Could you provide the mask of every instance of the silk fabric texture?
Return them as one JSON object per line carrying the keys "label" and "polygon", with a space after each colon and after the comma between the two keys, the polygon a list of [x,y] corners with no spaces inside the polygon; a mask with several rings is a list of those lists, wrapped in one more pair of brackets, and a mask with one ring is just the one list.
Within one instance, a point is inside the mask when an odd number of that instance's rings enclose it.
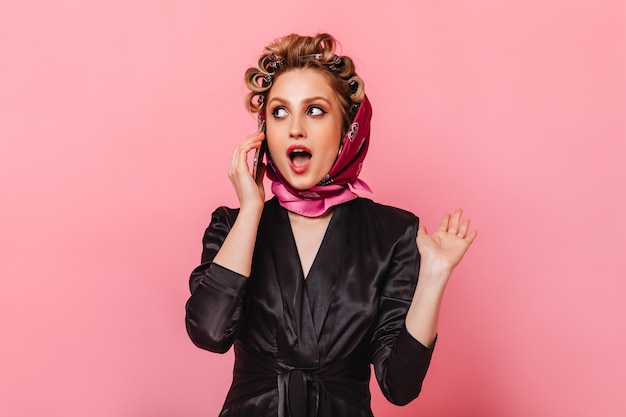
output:
{"label": "silk fabric texture", "polygon": [[358,196],[350,188],[371,192],[369,186],[358,177],[369,146],[370,128],[372,113],[372,106],[365,95],[343,141],[341,150],[330,171],[319,184],[307,190],[299,190],[292,187],[285,179],[273,162],[268,152],[267,156],[269,168],[265,173],[272,182],[271,190],[278,199],[281,205],[290,211],[309,217],[318,217],[332,207],[356,198]]}
{"label": "silk fabric texture", "polygon": [[193,271],[190,280],[191,295],[186,308],[187,332],[198,347],[216,352],[226,352],[234,343],[235,357],[233,382],[221,413],[221,417],[239,417],[255,415],[284,417],[371,416],[369,385],[370,363],[374,364],[376,377],[383,394],[394,404],[406,404],[418,395],[432,355],[432,349],[424,346],[407,333],[404,321],[416,284],[419,267],[419,256],[415,242],[418,220],[413,214],[359,197],[336,207],[317,255],[305,280],[286,210],[274,198],[266,202],[260,222],[253,258],[251,276],[247,278],[211,262],[237,218],[238,210],[222,207],[215,211],[203,240],[202,264]]}

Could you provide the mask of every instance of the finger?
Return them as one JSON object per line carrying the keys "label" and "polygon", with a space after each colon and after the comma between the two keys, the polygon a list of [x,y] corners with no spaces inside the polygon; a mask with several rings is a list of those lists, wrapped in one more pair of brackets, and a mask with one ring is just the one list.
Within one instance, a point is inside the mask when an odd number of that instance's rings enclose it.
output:
{"label": "finger", "polygon": [[263,184],[263,180],[265,175],[266,170],[266,166],[265,164],[261,164],[258,168],[256,182],[259,192],[263,199],[265,198],[265,189]]}
{"label": "finger", "polygon": [[264,134],[262,132],[258,132],[254,134],[247,137],[244,141],[239,144],[238,149],[246,153],[253,149],[258,148],[262,142],[264,138]]}
{"label": "finger", "polygon": [[251,150],[256,149],[260,147],[264,136],[263,133],[258,132],[254,134],[249,136],[245,140],[235,147],[231,161],[231,170],[234,171],[238,168],[247,167],[247,155]]}
{"label": "finger", "polygon": [[477,236],[478,235],[478,231],[477,230],[473,230],[473,231],[469,233],[469,234],[465,239],[472,243]]}
{"label": "finger", "polygon": [[265,135],[261,132],[257,132],[250,135],[243,140],[240,144],[236,146],[233,152],[241,156],[241,154],[246,155],[253,149],[257,149],[261,144]]}
{"label": "finger", "polygon": [[456,209],[451,218],[449,223],[448,232],[453,234],[457,234],[459,230],[461,215],[462,217],[462,210],[460,209]]}
{"label": "finger", "polygon": [[233,176],[232,175],[235,171],[238,164],[240,152],[240,149],[239,149],[241,145],[237,145],[233,150],[231,158],[231,162],[229,168],[229,176]]}
{"label": "finger", "polygon": [[423,243],[424,239],[426,239],[430,236],[428,236],[428,232],[426,227],[422,225],[421,224],[418,228],[416,239],[416,243],[418,247],[421,247]]}
{"label": "finger", "polygon": [[450,219],[450,214],[445,214],[447,215],[444,215],[439,226],[438,231],[447,232],[448,230]]}
{"label": "finger", "polygon": [[251,150],[259,147],[261,143],[264,138],[264,133],[260,132],[256,132],[249,135],[240,143],[234,148],[234,153],[242,153],[247,154]]}
{"label": "finger", "polygon": [[239,144],[234,148],[231,160],[230,172],[234,173],[240,170],[244,166],[248,167],[246,162],[247,158],[247,154],[250,149],[250,142],[247,138],[245,141]]}
{"label": "finger", "polygon": [[246,138],[246,139],[251,138],[262,135],[264,135],[264,131],[257,130],[259,131],[250,132]]}
{"label": "finger", "polygon": [[461,225],[457,234],[458,237],[464,238],[466,237],[469,229],[470,224],[470,220],[469,219],[465,219],[461,224]]}

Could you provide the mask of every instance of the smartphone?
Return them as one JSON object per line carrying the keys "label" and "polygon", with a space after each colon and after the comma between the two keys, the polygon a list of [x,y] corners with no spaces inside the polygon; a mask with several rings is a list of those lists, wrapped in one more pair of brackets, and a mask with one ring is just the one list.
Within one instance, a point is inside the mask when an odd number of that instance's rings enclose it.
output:
{"label": "smartphone", "polygon": [[[260,172],[259,168],[260,164],[263,164],[263,159],[266,153],[267,143],[266,139],[264,139],[259,147],[256,151],[254,158],[253,165],[253,176],[256,182],[258,178]],[[258,125],[258,131],[265,133],[265,121],[259,114]]]}

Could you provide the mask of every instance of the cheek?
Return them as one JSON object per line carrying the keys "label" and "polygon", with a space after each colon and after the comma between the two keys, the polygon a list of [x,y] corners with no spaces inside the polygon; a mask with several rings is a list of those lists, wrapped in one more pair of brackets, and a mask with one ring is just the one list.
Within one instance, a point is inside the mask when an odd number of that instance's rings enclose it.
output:
{"label": "cheek", "polygon": [[279,146],[278,141],[275,139],[280,136],[275,128],[266,127],[265,136],[265,137],[270,153]]}
{"label": "cheek", "polygon": [[277,163],[276,158],[278,154],[279,156],[279,152],[276,146],[272,141],[268,140],[267,143],[267,153],[271,156],[275,163],[276,161]]}
{"label": "cheek", "polygon": [[340,141],[334,140],[326,143],[324,147],[324,158],[325,164],[329,169],[333,165],[338,155],[340,147]]}
{"label": "cheek", "polygon": [[332,131],[329,131],[326,137],[328,138],[325,144],[325,147],[332,151],[336,154],[339,150],[343,139],[341,128],[337,129],[332,129]]}

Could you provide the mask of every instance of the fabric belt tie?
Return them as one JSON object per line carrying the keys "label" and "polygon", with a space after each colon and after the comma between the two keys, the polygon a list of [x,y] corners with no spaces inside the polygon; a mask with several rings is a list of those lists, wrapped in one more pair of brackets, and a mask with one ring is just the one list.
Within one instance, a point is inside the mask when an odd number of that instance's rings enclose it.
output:
{"label": "fabric belt tie", "polygon": [[[297,416],[302,414],[302,409],[306,410],[306,416],[330,415],[328,411],[322,410],[319,414],[320,401],[320,397],[326,399],[326,394],[324,384],[320,382],[316,375],[304,371],[299,369],[292,369],[278,374],[279,407],[278,412],[278,417]],[[327,404],[327,401],[322,401],[322,405]]]}
{"label": "fabric belt tie", "polygon": [[281,363],[240,343],[235,343],[235,362],[233,384],[226,400],[226,407],[278,388],[278,417],[312,417],[327,416],[331,414],[331,406],[329,394],[359,408],[368,409],[370,403],[369,382],[370,370],[368,358],[362,354],[354,354],[338,361],[319,368],[296,367]]}

